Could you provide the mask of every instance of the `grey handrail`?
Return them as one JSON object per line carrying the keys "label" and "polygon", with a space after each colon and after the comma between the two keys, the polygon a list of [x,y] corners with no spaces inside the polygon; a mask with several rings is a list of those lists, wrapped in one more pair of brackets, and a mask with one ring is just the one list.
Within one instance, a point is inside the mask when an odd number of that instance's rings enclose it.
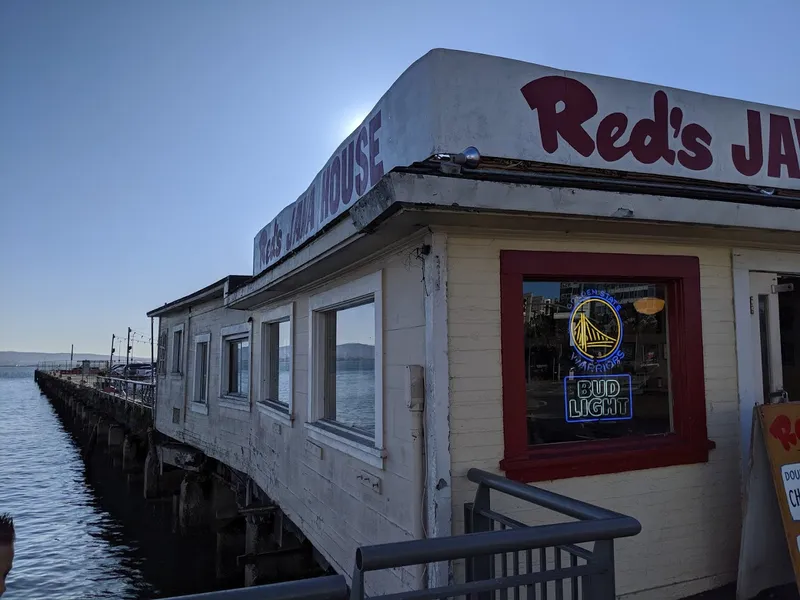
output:
{"label": "grey handrail", "polygon": [[621,516],[599,520],[587,520],[515,529],[501,530],[445,537],[406,541],[359,547],[356,552],[356,568],[364,572],[431,562],[435,562],[514,552],[556,545],[571,544],[632,536],[640,533],[641,525],[635,518]]}
{"label": "grey handrail", "polygon": [[168,600],[328,600],[347,600],[349,596],[349,589],[345,578],[341,575],[334,575],[245,588],[211,592],[177,597]]}
{"label": "grey handrail", "polygon": [[574,518],[583,520],[610,519],[629,519],[638,525],[638,530],[628,535],[637,535],[641,530],[641,525],[631,517],[552,492],[513,481],[503,477],[475,468],[470,468],[467,473],[468,479],[472,482],[543,507]]}

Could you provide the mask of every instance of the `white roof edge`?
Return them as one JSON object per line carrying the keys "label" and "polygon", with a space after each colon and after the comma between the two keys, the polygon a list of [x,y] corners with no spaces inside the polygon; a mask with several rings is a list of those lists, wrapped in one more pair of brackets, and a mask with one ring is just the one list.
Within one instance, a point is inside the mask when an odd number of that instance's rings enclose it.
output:
{"label": "white roof edge", "polygon": [[[473,145],[485,156],[676,177],[765,188],[800,189],[800,111],[792,110],[622,79],[564,71],[522,61],[469,52],[437,48],[426,53],[401,74],[354,133],[342,142],[305,192],[255,235],[253,274],[258,274],[317,234],[395,168],[407,166],[439,153],[454,153]],[[570,127],[557,127],[571,119]]]}

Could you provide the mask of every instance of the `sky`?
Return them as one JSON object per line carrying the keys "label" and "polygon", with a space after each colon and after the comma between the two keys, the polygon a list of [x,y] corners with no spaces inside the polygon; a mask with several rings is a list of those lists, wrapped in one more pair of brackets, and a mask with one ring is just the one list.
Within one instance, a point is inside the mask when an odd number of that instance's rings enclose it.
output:
{"label": "sky", "polygon": [[123,335],[130,326],[137,335],[136,353],[144,354],[150,332],[146,312],[231,274],[251,274],[253,236],[307,187],[328,158],[408,65],[434,47],[444,47],[492,54],[570,70],[619,77],[800,109],[800,45],[796,43],[800,4],[796,0],[655,2],[583,0],[557,2],[506,0],[500,3],[338,1],[190,0],[111,2],[104,0],[2,0],[0,12],[0,350],[35,351],[109,353],[112,334]]}

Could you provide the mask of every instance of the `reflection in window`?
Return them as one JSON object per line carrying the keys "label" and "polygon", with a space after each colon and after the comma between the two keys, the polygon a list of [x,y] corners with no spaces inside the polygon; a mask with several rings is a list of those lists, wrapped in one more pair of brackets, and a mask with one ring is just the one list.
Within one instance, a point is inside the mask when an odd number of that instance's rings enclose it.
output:
{"label": "reflection in window", "polygon": [[207,401],[208,371],[208,342],[201,342],[196,344],[195,357],[195,396],[194,401],[205,404]]}
{"label": "reflection in window", "polygon": [[291,357],[292,353],[290,320],[282,320],[284,321],[264,323],[262,331],[262,338],[264,342],[262,353],[262,374],[264,383],[263,401],[276,403],[287,409],[290,403],[291,385]]}
{"label": "reflection in window", "polygon": [[172,357],[173,361],[172,368],[173,373],[181,373],[182,357],[182,338],[183,330],[177,330],[173,332],[173,352]]}
{"label": "reflection in window", "polygon": [[374,300],[359,305],[324,312],[324,341],[325,345],[324,362],[325,367],[324,388],[325,418],[373,437],[375,432],[375,310]]}
{"label": "reflection in window", "polygon": [[231,395],[240,396],[247,396],[249,391],[249,341],[247,338],[234,340],[227,342],[228,346],[228,386],[227,393]]}
{"label": "reflection in window", "polygon": [[524,303],[524,340],[528,433],[528,441],[530,445],[651,434],[664,434],[672,431],[666,290],[664,284],[525,281],[523,285]]}

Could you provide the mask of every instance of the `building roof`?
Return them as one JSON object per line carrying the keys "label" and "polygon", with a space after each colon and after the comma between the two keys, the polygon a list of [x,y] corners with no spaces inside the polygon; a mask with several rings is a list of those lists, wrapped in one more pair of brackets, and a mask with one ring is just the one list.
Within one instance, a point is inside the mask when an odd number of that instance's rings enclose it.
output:
{"label": "building roof", "polygon": [[252,277],[248,275],[229,275],[204,288],[171,302],[165,304],[161,307],[152,310],[147,313],[147,317],[159,317],[171,313],[186,310],[201,303],[218,298],[223,298],[227,295],[248,282]]}
{"label": "building roof", "polygon": [[566,71],[504,58],[459,51],[436,49],[416,61],[395,82],[361,124],[338,148],[304,193],[257,233],[254,242],[253,275],[262,273],[318,235],[344,215],[389,172],[404,169],[434,157],[459,154],[471,146],[482,156],[515,165],[527,163],[577,170],[612,170],[634,177],[663,177],[705,183],[757,187],[769,194],[772,188],[800,190],[800,167],[793,129],[800,128],[800,112],[637,82]]}

